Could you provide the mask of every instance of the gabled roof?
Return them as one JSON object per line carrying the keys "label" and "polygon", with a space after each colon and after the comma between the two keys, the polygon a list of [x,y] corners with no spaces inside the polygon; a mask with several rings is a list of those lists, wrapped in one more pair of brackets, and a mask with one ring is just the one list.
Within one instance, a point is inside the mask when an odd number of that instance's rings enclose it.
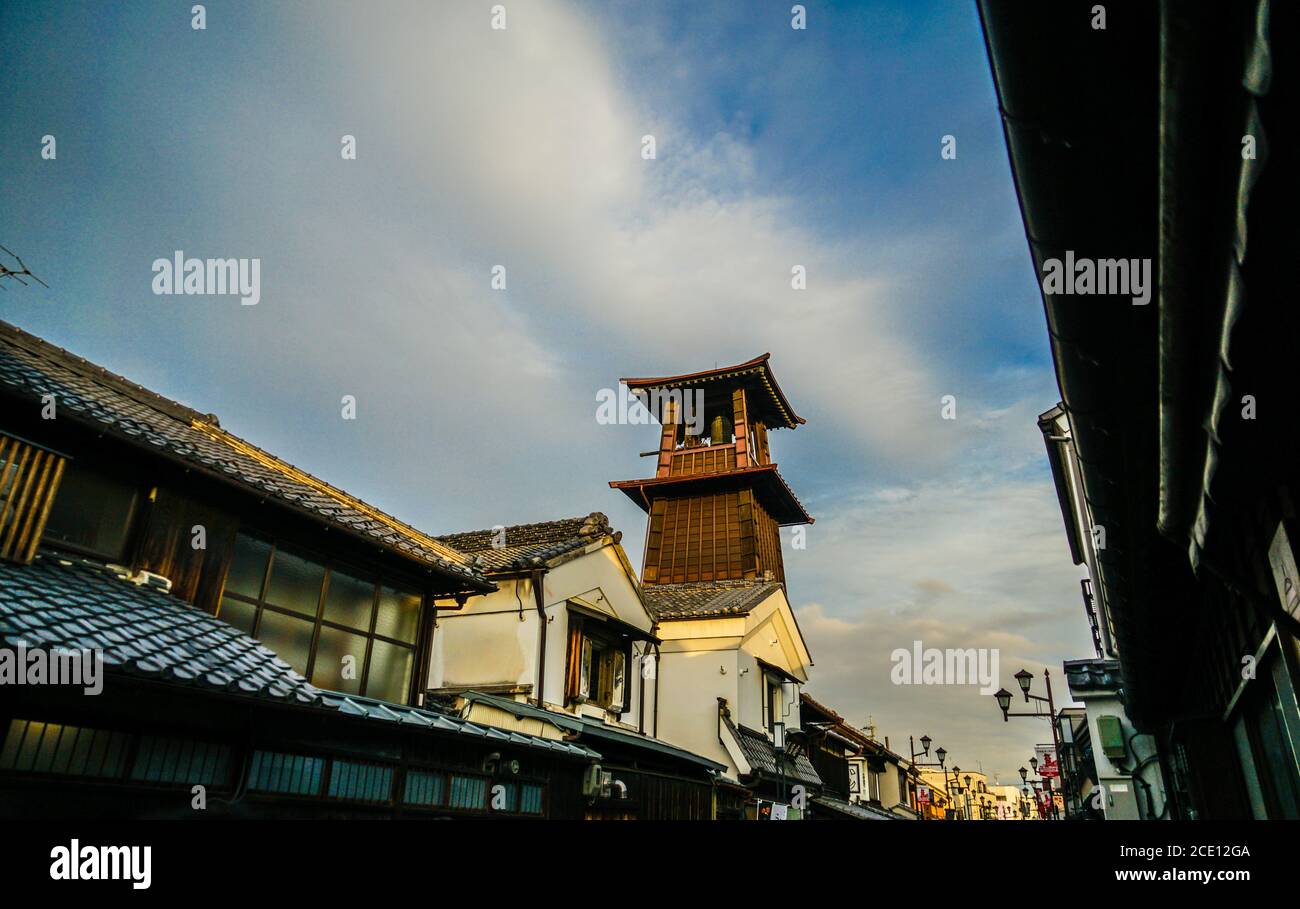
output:
{"label": "gabled roof", "polygon": [[564,555],[587,546],[605,536],[613,537],[616,542],[620,535],[613,531],[606,516],[598,511],[587,516],[443,535],[436,539],[470,557],[472,564],[488,574],[505,573],[543,566]]}
{"label": "gabled roof", "polygon": [[[769,428],[792,428],[807,422],[795,413],[776,380],[769,363],[771,353],[766,353],[738,365],[673,376],[626,378],[619,380],[633,391],[652,391],[658,389],[692,388],[737,379],[755,394],[746,396],[751,414],[763,420]],[[662,414],[656,413],[655,417],[661,420]]]}
{"label": "gabled roof", "polygon": [[0,320],[0,390],[33,399],[37,407],[43,394],[55,395],[60,419],[69,419],[134,446],[180,462],[186,466],[371,542],[448,576],[461,591],[488,591],[496,588],[451,547],[223,430],[214,415],[201,413],[151,391]]}
{"label": "gabled roof", "polygon": [[599,753],[585,746],[497,729],[428,710],[315,688],[273,651],[219,619],[157,590],[132,583],[121,572],[95,563],[40,554],[26,567],[0,560],[0,644],[36,650],[101,651],[108,686],[114,677],[133,677],[193,690],[197,695],[223,695],[291,705],[298,708],[526,746],[586,759],[599,759]]}
{"label": "gabled roof", "polygon": [[643,586],[642,593],[647,609],[656,621],[746,615],[783,586],[779,582],[758,580],[722,580],[718,581],[674,584],[649,584]]}

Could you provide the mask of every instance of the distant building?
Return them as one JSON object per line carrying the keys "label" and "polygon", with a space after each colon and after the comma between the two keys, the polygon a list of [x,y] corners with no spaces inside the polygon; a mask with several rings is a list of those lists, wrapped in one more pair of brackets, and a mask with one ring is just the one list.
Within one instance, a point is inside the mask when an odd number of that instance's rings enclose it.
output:
{"label": "distant building", "polygon": [[[889,809],[905,801],[907,789],[905,777],[896,777],[904,783],[893,788],[889,805],[882,804],[879,791],[887,762],[882,759],[883,749],[871,740],[861,731],[849,725],[838,713],[804,693],[801,697],[801,726],[807,738],[810,760],[823,783],[819,793],[811,799],[810,812],[813,819],[894,820],[917,816],[912,811],[896,812]],[[876,788],[875,798],[863,798],[864,771],[868,788],[874,781]]]}
{"label": "distant building", "polygon": [[920,773],[925,783],[933,789],[941,791],[946,798],[946,805],[949,819],[968,820],[998,820],[996,809],[996,792],[990,787],[987,777],[983,772],[955,768],[946,770],[921,767]]}

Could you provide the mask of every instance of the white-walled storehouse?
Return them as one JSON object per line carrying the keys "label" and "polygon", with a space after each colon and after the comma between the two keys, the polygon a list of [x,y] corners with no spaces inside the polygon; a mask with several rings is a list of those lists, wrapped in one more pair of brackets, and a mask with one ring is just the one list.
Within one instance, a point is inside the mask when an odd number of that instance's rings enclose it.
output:
{"label": "white-walled storehouse", "polygon": [[458,709],[465,718],[493,726],[578,742],[601,753],[603,760],[587,788],[589,818],[712,818],[714,777],[723,764],[660,740],[660,647],[634,571],[605,515],[594,513],[584,517],[447,535],[439,540],[472,557],[475,565],[498,585],[498,591],[460,604],[439,605],[425,696]]}

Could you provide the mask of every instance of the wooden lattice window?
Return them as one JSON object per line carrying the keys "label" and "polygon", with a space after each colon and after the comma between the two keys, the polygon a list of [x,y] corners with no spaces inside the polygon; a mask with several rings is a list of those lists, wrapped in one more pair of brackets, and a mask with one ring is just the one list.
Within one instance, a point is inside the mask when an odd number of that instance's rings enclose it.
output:
{"label": "wooden lattice window", "polygon": [[31,562],[41,538],[67,459],[53,452],[11,436],[0,434],[0,558],[24,564]]}

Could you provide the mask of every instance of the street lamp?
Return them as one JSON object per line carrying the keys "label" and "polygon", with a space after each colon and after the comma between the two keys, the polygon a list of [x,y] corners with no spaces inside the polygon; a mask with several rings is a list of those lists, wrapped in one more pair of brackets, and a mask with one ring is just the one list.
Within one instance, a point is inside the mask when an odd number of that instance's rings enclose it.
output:
{"label": "street lamp", "polygon": [[[936,749],[935,754],[937,762],[918,761],[917,757],[928,757],[933,740],[927,735],[923,735],[919,740],[922,747],[920,752],[916,751],[915,745],[916,743],[912,736],[909,736],[909,749],[911,757],[911,773],[914,779],[919,782],[920,778],[916,773],[916,767],[938,767],[943,770],[948,752],[941,746]],[[921,811],[922,820],[926,814]],[[946,787],[946,770],[944,776]]]}
{"label": "street lamp", "polygon": [[1048,712],[1018,713],[1011,713],[1009,709],[1012,695],[1004,689],[1000,689],[994,696],[1006,722],[1010,716],[1036,717],[1046,719],[1051,727],[1053,744],[1058,764],[1061,782],[1061,790],[1068,806],[1071,789],[1062,742],[1073,743],[1073,730],[1065,728],[1070,725],[1069,719],[1055,710],[1054,702],[1049,670],[1044,669],[1044,678],[1046,689],[1046,697],[1031,694],[1030,690],[1033,678],[1033,674],[1023,668],[1014,675],[1027,704],[1031,700],[1046,704]]}
{"label": "street lamp", "polygon": [[1027,769],[1022,765],[1019,769],[1019,773],[1022,779],[1022,783],[1026,781],[1027,777]]}
{"label": "street lamp", "polygon": [[1033,677],[1032,673],[1030,673],[1022,668],[1014,677],[1017,681],[1024,695],[1025,702],[1029,702],[1030,697],[1029,693]]}
{"label": "street lamp", "polygon": [[1013,695],[1004,688],[1000,688],[998,692],[995,694],[995,698],[1004,716],[1004,721],[1009,721],[1008,713]]}

